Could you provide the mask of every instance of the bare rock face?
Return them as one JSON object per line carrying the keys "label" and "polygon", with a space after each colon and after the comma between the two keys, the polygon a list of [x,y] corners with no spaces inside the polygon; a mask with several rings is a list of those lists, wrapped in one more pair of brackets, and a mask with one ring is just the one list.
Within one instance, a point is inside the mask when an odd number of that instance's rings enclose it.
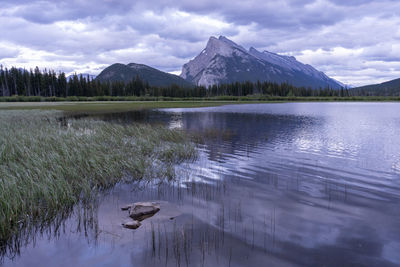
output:
{"label": "bare rock face", "polygon": [[235,55],[245,57],[247,52],[244,48],[236,44],[222,35],[218,39],[214,37],[210,37],[206,47],[198,56],[184,65],[182,69],[181,77],[197,85],[208,86],[219,83],[227,78],[227,74],[226,71],[227,67],[225,63],[220,57],[229,58]]}
{"label": "bare rock face", "polygon": [[139,221],[133,220],[132,220],[122,223],[122,226],[125,228],[132,229],[136,229],[141,226],[141,223]]}
{"label": "bare rock face", "polygon": [[132,205],[129,210],[129,217],[130,217],[135,220],[141,221],[148,218],[153,216],[155,214],[160,210],[160,206],[158,203],[148,202],[137,202]]}
{"label": "bare rock face", "polygon": [[342,85],[311,66],[298,61],[293,57],[273,53],[266,51],[260,52],[254,48],[246,49],[223,36],[218,37],[220,38],[211,37],[208,42],[205,49],[198,55],[187,63],[183,65],[182,70],[181,77],[186,80],[197,85],[208,87],[217,84],[250,81],[254,82],[261,81],[267,81],[280,83],[285,82],[296,86],[300,86],[316,88],[320,87],[324,88],[328,86],[332,88],[340,89]]}

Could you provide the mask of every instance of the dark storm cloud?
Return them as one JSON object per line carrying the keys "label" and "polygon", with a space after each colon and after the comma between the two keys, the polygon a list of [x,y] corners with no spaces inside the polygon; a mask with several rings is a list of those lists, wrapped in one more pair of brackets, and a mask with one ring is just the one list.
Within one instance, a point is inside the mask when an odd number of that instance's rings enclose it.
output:
{"label": "dark storm cloud", "polygon": [[[293,29],[307,26],[310,27],[332,24],[343,16],[332,7],[324,10],[319,8],[315,8],[312,6],[315,2],[311,0],[307,0],[305,1],[244,1],[233,4],[228,1],[223,2],[218,5],[213,7],[212,1],[210,1],[211,8],[206,9],[202,12],[211,12],[214,10],[221,10],[217,13],[222,16],[228,21],[238,24],[245,25],[254,22],[260,27],[275,28],[288,28]],[[197,11],[184,5],[183,4],[182,9],[187,8],[188,11]]]}
{"label": "dark storm cloud", "polygon": [[[340,20],[345,18],[345,13],[334,4],[343,5],[348,1],[340,1],[323,2],[311,0],[262,1],[258,0],[244,1],[217,1],[213,0],[197,1],[186,0],[182,1],[155,0],[143,1],[87,1],[73,0],[71,1],[17,1],[13,15],[20,17],[32,22],[39,23],[50,23],[63,20],[72,20],[88,18],[99,18],[109,15],[116,15],[123,16],[130,13],[134,17],[144,11],[151,10],[160,13],[167,8],[174,8],[191,13],[206,15],[214,13],[228,21],[237,25],[245,25],[254,22],[263,27],[284,27],[297,28],[311,26],[315,26],[330,25]],[[367,1],[349,1],[352,6],[364,3]],[[14,1],[6,0],[9,6],[16,3]]]}
{"label": "dark storm cloud", "polygon": [[[90,17],[96,17],[100,18],[106,15],[129,13],[132,1],[88,1],[72,0],[70,1],[19,1],[14,10],[13,15],[20,17],[32,22],[45,24],[57,21],[82,19]],[[12,5],[16,1],[9,1],[8,6]]]}
{"label": "dark storm cloud", "polygon": [[115,0],[91,1],[92,0],[51,1],[3,0],[0,10],[0,63],[17,65],[28,62],[44,66],[59,67],[65,70],[76,69],[94,73],[108,64],[116,62],[138,62],[152,65],[167,71],[178,71],[182,65],[201,51],[204,47],[210,35],[225,35],[246,47],[253,47],[297,56],[299,60],[309,63],[344,82],[357,84],[371,82],[389,77],[395,78],[400,75],[400,49],[397,44],[400,39],[400,5],[399,1],[341,0],[293,0],[273,1],[253,0],[245,1],[211,0],[195,1],[149,0],[145,1]]}

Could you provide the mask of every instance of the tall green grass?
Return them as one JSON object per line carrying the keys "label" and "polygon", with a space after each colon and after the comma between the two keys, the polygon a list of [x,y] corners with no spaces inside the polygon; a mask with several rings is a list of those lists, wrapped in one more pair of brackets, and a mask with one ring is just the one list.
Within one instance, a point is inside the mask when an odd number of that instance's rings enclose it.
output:
{"label": "tall green grass", "polygon": [[56,111],[0,111],[0,240],[5,240],[14,234],[22,225],[51,220],[61,211],[70,209],[76,203],[89,200],[94,197],[99,190],[108,188],[119,182],[128,182],[140,179],[150,179],[156,177],[165,177],[172,178],[174,174],[174,164],[196,157],[195,148],[183,133],[159,126],[139,125],[123,125],[89,119],[60,121],[56,119],[62,114]]}

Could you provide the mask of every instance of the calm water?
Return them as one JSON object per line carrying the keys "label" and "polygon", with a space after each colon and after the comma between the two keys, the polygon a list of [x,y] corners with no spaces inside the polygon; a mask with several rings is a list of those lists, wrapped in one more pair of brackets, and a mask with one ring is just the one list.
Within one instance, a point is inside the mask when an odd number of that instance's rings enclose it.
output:
{"label": "calm water", "polygon": [[[69,218],[26,234],[21,242],[4,256],[3,266],[298,266],[400,266],[400,105],[396,103],[289,103],[285,104],[255,104],[193,109],[175,109],[107,115],[100,118],[125,123],[145,122],[165,124],[169,127],[182,129],[196,136],[198,141],[199,157],[195,162],[177,166],[178,182],[157,181],[151,184],[119,185],[99,199],[99,205],[90,210],[76,208]],[[161,202],[161,211],[136,230],[122,229],[121,224],[128,216],[118,208],[128,202],[155,200]]]}

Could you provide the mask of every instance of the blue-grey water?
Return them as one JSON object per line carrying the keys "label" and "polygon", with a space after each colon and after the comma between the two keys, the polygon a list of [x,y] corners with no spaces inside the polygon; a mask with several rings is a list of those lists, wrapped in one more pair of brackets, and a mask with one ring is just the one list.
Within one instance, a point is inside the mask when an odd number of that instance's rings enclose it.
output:
{"label": "blue-grey water", "polygon": [[[171,128],[182,129],[195,137],[200,157],[194,162],[183,163],[176,168],[178,181],[119,185],[99,199],[98,206],[89,212],[79,208],[67,219],[46,228],[28,233],[16,249],[10,249],[3,259],[3,266],[308,266],[400,266],[400,103],[285,103],[281,104],[255,104],[231,105],[218,107],[134,112],[101,116],[101,119],[123,123],[147,122],[164,124]],[[147,200],[160,201],[162,210],[153,217],[144,221],[138,230],[128,230],[121,227],[121,223],[128,216],[118,208],[127,203]]]}

